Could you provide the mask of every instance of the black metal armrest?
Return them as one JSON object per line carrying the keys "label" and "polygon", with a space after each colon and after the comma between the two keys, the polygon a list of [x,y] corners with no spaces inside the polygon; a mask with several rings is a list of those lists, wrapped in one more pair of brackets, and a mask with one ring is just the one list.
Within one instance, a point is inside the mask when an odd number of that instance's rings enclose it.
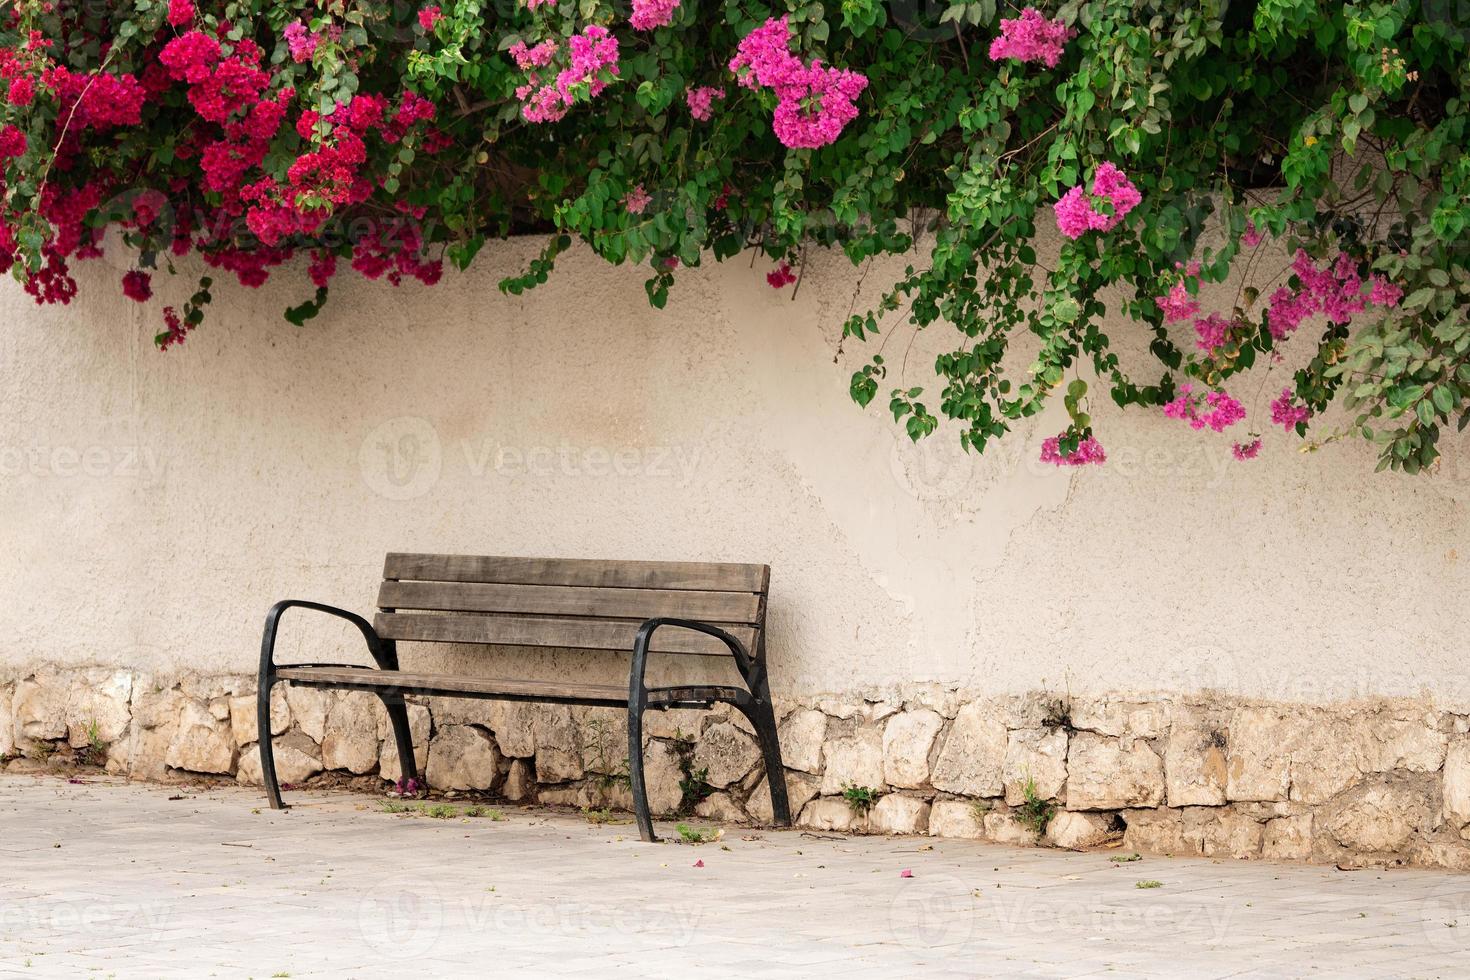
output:
{"label": "black metal armrest", "polygon": [[644,680],[649,650],[653,636],[657,630],[665,626],[696,631],[719,639],[728,647],[737,664],[740,674],[749,683],[756,665],[754,660],[738,639],[720,627],[698,621],[666,617],[658,617],[646,621],[640,628],[635,638],[630,678],[630,695],[645,691]]}
{"label": "black metal armrest", "polygon": [[303,608],[327,614],[351,622],[361,633],[378,669],[394,670],[398,668],[396,650],[393,642],[382,640],[368,621],[355,613],[329,605],[305,600],[282,600],[271,607],[266,618],[261,654],[261,675],[273,673],[275,666],[273,657],[280,619],[287,610],[294,608]]}

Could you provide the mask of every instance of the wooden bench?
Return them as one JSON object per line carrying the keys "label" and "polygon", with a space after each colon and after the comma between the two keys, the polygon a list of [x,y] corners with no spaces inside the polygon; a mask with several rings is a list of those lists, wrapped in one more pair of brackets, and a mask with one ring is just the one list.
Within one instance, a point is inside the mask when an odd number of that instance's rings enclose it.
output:
{"label": "wooden bench", "polygon": [[[770,566],[750,564],[580,560],[389,553],[373,622],[336,607],[299,600],[277,602],[267,616],[262,644],[258,702],[259,747],[265,786],[272,809],[283,807],[275,771],[270,728],[270,692],[276,683],[373,692],[381,698],[391,721],[403,779],[418,778],[404,695],[421,695],[622,707],[628,710],[630,784],[641,838],[655,840],[643,773],[642,716],[646,710],[707,707],[720,702],[731,704],[749,719],[760,741],[776,823],[790,825],[787,793],[765,665],[765,618]],[[571,675],[554,681],[408,672],[400,668],[397,641],[562,648],[580,651],[621,651],[632,655],[628,686],[579,683]],[[350,621],[361,632],[375,666],[318,663],[279,665],[274,662],[275,643],[282,614],[293,608],[314,610]],[[645,676],[649,654],[730,658],[742,684],[647,687]]]}

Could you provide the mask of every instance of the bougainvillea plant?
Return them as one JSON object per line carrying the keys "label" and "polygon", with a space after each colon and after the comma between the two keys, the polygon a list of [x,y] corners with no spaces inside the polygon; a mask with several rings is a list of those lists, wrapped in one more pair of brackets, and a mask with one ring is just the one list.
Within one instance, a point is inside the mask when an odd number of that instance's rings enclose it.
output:
{"label": "bougainvillea plant", "polygon": [[[1325,3],[1308,0],[1093,0],[1006,7],[989,0],[933,9],[914,0],[688,2],[684,0],[443,0],[436,4],[330,0],[141,0],[89,3],[20,0],[0,7],[1,259],[38,303],[66,303],[76,294],[75,264],[115,248],[132,258],[117,287],[126,299],[157,307],[159,347],[179,345],[202,321],[220,273],[256,287],[274,273],[302,277],[303,301],[285,313],[298,326],[319,312],[339,274],[436,283],[445,263],[465,268],[488,239],[524,232],[549,236],[541,256],[501,287],[516,294],[544,281],[575,238],[611,262],[646,264],[649,300],[662,307],[680,269],[756,249],[771,287],[792,286],[813,246],[838,246],[859,267],[886,253],[914,257],[896,283],[843,325],[845,342],[943,324],[957,339],[937,360],[938,396],[895,376],[878,353],[852,377],[852,397],[866,406],[891,382],[890,410],[916,440],[951,418],[966,449],[981,450],[1058,395],[1070,419],[1040,452],[1060,467],[1104,463],[1106,435],[1093,432],[1088,386],[1192,427],[1248,461],[1274,428],[1318,444],[1354,435],[1376,442],[1383,466],[1417,473],[1435,463],[1442,427],[1470,422],[1470,158],[1467,146],[1470,11],[1455,0]],[[212,273],[179,287],[165,276],[192,254]],[[1100,325],[1118,314],[1149,343],[1112,342]],[[1241,284],[1232,302],[1215,298],[1226,281]]]}

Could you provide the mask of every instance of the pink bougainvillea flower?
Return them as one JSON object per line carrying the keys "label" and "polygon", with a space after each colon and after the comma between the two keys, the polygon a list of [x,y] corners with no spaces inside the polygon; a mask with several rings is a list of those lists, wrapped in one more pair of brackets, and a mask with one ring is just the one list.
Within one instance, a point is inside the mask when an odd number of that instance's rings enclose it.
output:
{"label": "pink bougainvillea flower", "polygon": [[[1110,162],[1104,162],[1095,169],[1090,196],[1081,185],[1071,188],[1053,207],[1059,231],[1074,241],[1090,230],[1110,231],[1118,225],[1129,212],[1141,202],[1142,195],[1122,171]],[[1103,201],[1110,205],[1110,214],[1097,209]]]}
{"label": "pink bougainvillea flower", "polygon": [[629,214],[637,215],[642,214],[652,199],[640,183],[627,193],[624,199],[625,207]]}
{"label": "pink bougainvillea flower", "polygon": [[1248,220],[1244,231],[1242,235],[1242,242],[1246,247],[1253,248],[1260,244],[1263,236],[1257,229],[1253,221]]}
{"label": "pink bougainvillea flower", "polygon": [[539,6],[548,5],[554,6],[557,0],[526,0],[526,5],[527,9],[532,11],[536,10]]}
{"label": "pink bougainvillea flower", "polygon": [[295,62],[303,63],[311,60],[321,39],[319,34],[311,32],[298,20],[286,25],[283,31],[283,35],[286,39],[290,55]]}
{"label": "pink bougainvillea flower", "polygon": [[860,73],[822,65],[819,59],[808,65],[790,51],[791,38],[788,16],[768,20],[741,40],[728,68],[738,76],[740,85],[751,89],[770,88],[779,99],[773,117],[773,131],[784,146],[796,149],[814,149],[834,143],[847,124],[857,117],[856,100],[867,87],[867,78]]}
{"label": "pink bougainvillea flower", "polygon": [[420,27],[426,32],[432,32],[443,15],[441,9],[438,5],[430,5],[419,10],[417,17]]}
{"label": "pink bougainvillea flower", "polygon": [[914,877],[913,873],[911,869],[904,869],[899,872],[899,878],[912,878]]}
{"label": "pink bougainvillea flower", "polygon": [[775,269],[768,273],[766,277],[769,285],[776,290],[797,281],[797,277],[789,262],[782,261]]}
{"label": "pink bougainvillea flower", "polygon": [[1167,294],[1155,298],[1164,315],[1165,322],[1177,322],[1192,319],[1198,315],[1201,308],[1200,304],[1190,293],[1185,282],[1174,283]]}
{"label": "pink bougainvillea flower", "polygon": [[1106,462],[1106,454],[1102,446],[1090,435],[1080,440],[1076,448],[1071,454],[1063,455],[1060,450],[1060,443],[1064,433],[1043,440],[1040,456],[1042,462],[1058,466],[1079,466],[1092,464],[1100,465]]}
{"label": "pink bougainvillea flower", "polygon": [[705,864],[702,859],[698,859],[691,867],[698,868],[704,868]]}
{"label": "pink bougainvillea flower", "polygon": [[151,278],[149,274],[140,270],[133,270],[126,273],[122,278],[122,291],[124,296],[140,303],[146,302],[152,297]]}
{"label": "pink bougainvillea flower", "polygon": [[1244,407],[1235,399],[1223,390],[1212,390],[1202,396],[1194,393],[1192,385],[1187,383],[1180,386],[1178,396],[1172,401],[1163,406],[1164,415],[1169,418],[1187,420],[1193,429],[1200,430],[1207,427],[1216,432],[1220,432],[1245,418],[1246,414]]}
{"label": "pink bougainvillea flower", "polygon": [[1197,346],[1200,350],[1212,354],[1225,344],[1229,338],[1233,323],[1217,313],[1213,313],[1206,317],[1196,319],[1194,326],[1197,334]]}
{"label": "pink bougainvillea flower", "polygon": [[1261,448],[1262,442],[1259,437],[1245,443],[1235,442],[1232,448],[1232,454],[1236,460],[1243,461],[1256,458]]}
{"label": "pink bougainvillea flower", "polygon": [[992,41],[989,50],[990,59],[997,61],[1009,59],[1025,62],[1040,62],[1051,68],[1056,67],[1067,41],[1076,35],[1076,31],[1057,20],[1049,20],[1033,7],[1026,7],[1019,18],[1000,20],[1001,34]]}
{"label": "pink bougainvillea flower", "polygon": [[1379,275],[1371,275],[1366,283],[1358,274],[1358,262],[1346,253],[1341,253],[1331,262],[1320,268],[1305,251],[1299,249],[1291,264],[1298,286],[1280,286],[1269,299],[1267,313],[1267,326],[1275,340],[1284,340],[1307,319],[1320,312],[1331,322],[1345,324],[1370,305],[1387,308],[1395,306],[1402,298],[1402,289]]}
{"label": "pink bougainvillea flower", "polygon": [[552,122],[562,119],[577,100],[595,98],[606,89],[609,79],[619,76],[619,48],[617,39],[601,25],[589,25],[579,34],[571,36],[567,42],[567,65],[549,82],[535,69],[548,64],[559,51],[553,41],[544,41],[534,48],[512,47],[512,55],[523,69],[529,69],[525,83],[515,90],[516,98],[522,102],[522,115],[528,122]]}
{"label": "pink bougainvillea flower", "polygon": [[635,30],[646,31],[668,25],[672,20],[674,13],[680,6],[680,0],[632,0],[632,12],[628,22]]}
{"label": "pink bougainvillea flower", "polygon": [[689,87],[686,93],[686,103],[693,118],[699,121],[707,121],[712,118],[713,111],[712,103],[715,98],[725,99],[724,89],[705,86]]}
{"label": "pink bougainvillea flower", "polygon": [[167,15],[167,21],[171,26],[179,27],[193,23],[196,11],[192,0],[170,0]]}
{"label": "pink bougainvillea flower", "polygon": [[1300,424],[1306,424],[1313,415],[1309,406],[1294,404],[1295,400],[1294,395],[1290,388],[1283,388],[1277,399],[1273,400],[1270,407],[1272,423],[1281,426],[1290,433]]}
{"label": "pink bougainvillea flower", "polygon": [[0,128],[0,158],[18,158],[25,154],[28,143],[25,133],[12,123]]}
{"label": "pink bougainvillea flower", "polygon": [[7,101],[12,105],[23,107],[31,105],[35,97],[35,86],[33,78],[28,75],[19,75],[11,81],[7,91]]}

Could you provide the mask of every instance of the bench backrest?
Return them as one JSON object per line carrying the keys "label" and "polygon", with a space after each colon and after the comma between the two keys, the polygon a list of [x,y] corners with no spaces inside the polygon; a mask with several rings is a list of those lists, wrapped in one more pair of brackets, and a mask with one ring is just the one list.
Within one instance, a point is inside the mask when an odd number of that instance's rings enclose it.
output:
{"label": "bench backrest", "polygon": [[[645,620],[657,617],[685,618],[721,626],[737,638],[752,656],[760,655],[770,566],[755,564],[589,560],[389,553],[387,557],[373,626],[381,637],[398,640],[631,651],[637,630]],[[657,631],[652,648],[656,652],[728,656],[728,648],[715,637],[668,627]]]}

